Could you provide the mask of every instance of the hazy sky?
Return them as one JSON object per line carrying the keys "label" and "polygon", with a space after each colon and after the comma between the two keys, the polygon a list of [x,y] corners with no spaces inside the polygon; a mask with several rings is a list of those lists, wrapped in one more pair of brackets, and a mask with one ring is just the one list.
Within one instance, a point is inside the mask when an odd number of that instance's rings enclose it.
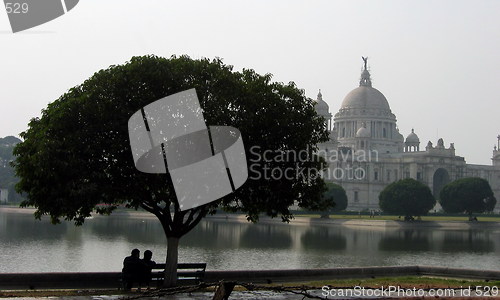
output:
{"label": "hazy sky", "polygon": [[261,73],[273,73],[275,81],[294,82],[314,99],[320,89],[333,114],[337,112],[345,95],[358,85],[362,63],[361,56],[368,56],[374,86],[384,94],[397,118],[400,132],[406,137],[414,127],[421,140],[421,150],[430,139],[435,145],[439,136],[443,138],[447,147],[454,141],[457,154],[465,157],[468,163],[491,164],[492,149],[500,130],[499,113],[500,103],[500,1],[462,1],[456,0],[442,1],[350,1],[240,1],[82,0],[75,8],[60,18],[24,32],[12,34],[6,12],[0,10],[0,136],[17,135],[26,129],[30,118],[40,115],[40,111],[70,88],[81,83],[95,72],[112,64],[122,64],[135,55],[153,54],[163,56],[187,54],[194,58],[219,56],[237,69],[252,68]]}

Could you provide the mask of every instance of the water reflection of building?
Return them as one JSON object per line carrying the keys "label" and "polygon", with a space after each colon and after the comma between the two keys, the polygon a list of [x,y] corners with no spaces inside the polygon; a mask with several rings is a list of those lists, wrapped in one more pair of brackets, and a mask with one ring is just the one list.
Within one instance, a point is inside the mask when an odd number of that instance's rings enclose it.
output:
{"label": "water reflection of building", "polygon": [[319,145],[319,154],[325,157],[329,163],[329,168],[325,175],[326,180],[341,184],[346,190],[348,197],[348,210],[378,209],[378,194],[390,183],[400,179],[412,178],[428,184],[436,198],[444,185],[454,180],[465,177],[480,177],[489,181],[497,199],[500,199],[500,145],[494,147],[492,161],[492,165],[483,165],[467,164],[464,157],[456,156],[454,143],[445,146],[443,139],[439,139],[435,146],[430,140],[425,147],[421,147],[419,138],[413,129],[405,139],[398,129],[395,116],[392,112],[385,96],[372,86],[370,74],[365,64],[358,87],[351,91],[344,99],[338,112],[332,117],[328,105],[322,98],[321,90],[318,94],[315,108],[318,114],[324,117],[330,133],[330,140]]}
{"label": "water reflection of building", "polygon": [[7,203],[8,201],[8,189],[0,189],[0,202],[2,202]]}

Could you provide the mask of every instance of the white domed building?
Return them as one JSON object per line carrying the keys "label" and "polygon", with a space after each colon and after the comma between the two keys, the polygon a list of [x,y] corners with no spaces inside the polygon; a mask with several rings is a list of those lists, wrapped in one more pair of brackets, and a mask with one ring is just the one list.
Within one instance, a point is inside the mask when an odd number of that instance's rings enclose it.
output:
{"label": "white domed building", "polygon": [[[365,69],[362,73],[359,86],[346,95],[342,103],[340,109],[335,115],[334,122],[334,126],[337,130],[337,139],[340,145],[345,147],[356,148],[360,137],[370,142],[370,149],[385,153],[398,152],[402,152],[403,148],[403,137],[399,132],[396,125],[396,117],[392,112],[388,102],[384,95],[379,91],[372,87],[369,71]],[[359,137],[357,132],[361,130],[365,136]]]}
{"label": "white domed building", "polygon": [[[395,114],[391,110],[388,100],[380,91],[373,87],[370,75],[365,62],[358,87],[348,93],[342,102],[339,110],[334,116],[332,129],[332,115],[320,92],[315,106],[317,113],[325,118],[326,126],[330,132],[330,141],[320,144],[318,154],[326,158],[329,163],[329,169],[324,175],[325,180],[334,182],[343,186],[348,196],[348,210],[354,211],[371,210],[378,210],[378,195],[389,183],[406,178],[413,178],[428,185],[436,198],[444,185],[459,178],[468,177],[481,177],[488,180],[495,194],[495,198],[500,199],[500,136],[498,137],[499,145],[494,149],[492,166],[466,164],[464,157],[456,156],[453,142],[447,148],[441,138],[435,147],[429,140],[425,149],[420,150],[420,139],[413,128],[405,139],[399,131]],[[437,204],[436,211],[441,208]]]}

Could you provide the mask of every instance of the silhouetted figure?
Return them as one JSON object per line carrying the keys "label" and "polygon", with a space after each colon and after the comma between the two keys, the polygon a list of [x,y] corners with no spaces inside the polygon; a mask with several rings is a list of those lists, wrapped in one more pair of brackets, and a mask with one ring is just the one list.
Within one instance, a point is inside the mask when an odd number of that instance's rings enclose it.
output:
{"label": "silhouetted figure", "polygon": [[156,261],[152,261],[152,251],[148,250],[147,250],[145,251],[144,252],[144,256],[142,260],[141,261],[142,263],[141,282],[146,284],[148,288],[151,280],[151,276],[152,268],[156,265]]}
{"label": "silhouetted figure", "polygon": [[140,251],[137,249],[133,249],[131,252],[131,256],[126,257],[123,262],[122,277],[125,290],[131,290],[134,282],[140,285],[141,281],[141,273],[143,269],[143,264],[140,258]]}

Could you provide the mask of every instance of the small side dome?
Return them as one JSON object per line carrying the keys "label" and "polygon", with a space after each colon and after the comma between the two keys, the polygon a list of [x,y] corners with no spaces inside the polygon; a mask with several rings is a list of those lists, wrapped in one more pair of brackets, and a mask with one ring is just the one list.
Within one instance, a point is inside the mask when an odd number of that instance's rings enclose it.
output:
{"label": "small side dome", "polygon": [[322,96],[321,91],[319,91],[315,105],[315,109],[319,116],[320,115],[326,117],[327,117],[330,115],[329,110],[329,106],[322,98]]}
{"label": "small side dome", "polygon": [[364,127],[359,128],[357,132],[356,133],[356,137],[359,138],[369,138],[371,137],[371,133],[370,130],[367,129],[366,126],[362,126]]}
{"label": "small side dome", "polygon": [[420,141],[419,142],[419,137],[414,133],[414,129],[412,129],[412,132],[408,135],[406,139],[406,143],[419,143]]}
{"label": "small side dome", "polygon": [[319,92],[317,96],[316,105],[316,107],[320,109],[324,109],[328,110],[329,108],[328,104],[322,99],[321,89]]}

